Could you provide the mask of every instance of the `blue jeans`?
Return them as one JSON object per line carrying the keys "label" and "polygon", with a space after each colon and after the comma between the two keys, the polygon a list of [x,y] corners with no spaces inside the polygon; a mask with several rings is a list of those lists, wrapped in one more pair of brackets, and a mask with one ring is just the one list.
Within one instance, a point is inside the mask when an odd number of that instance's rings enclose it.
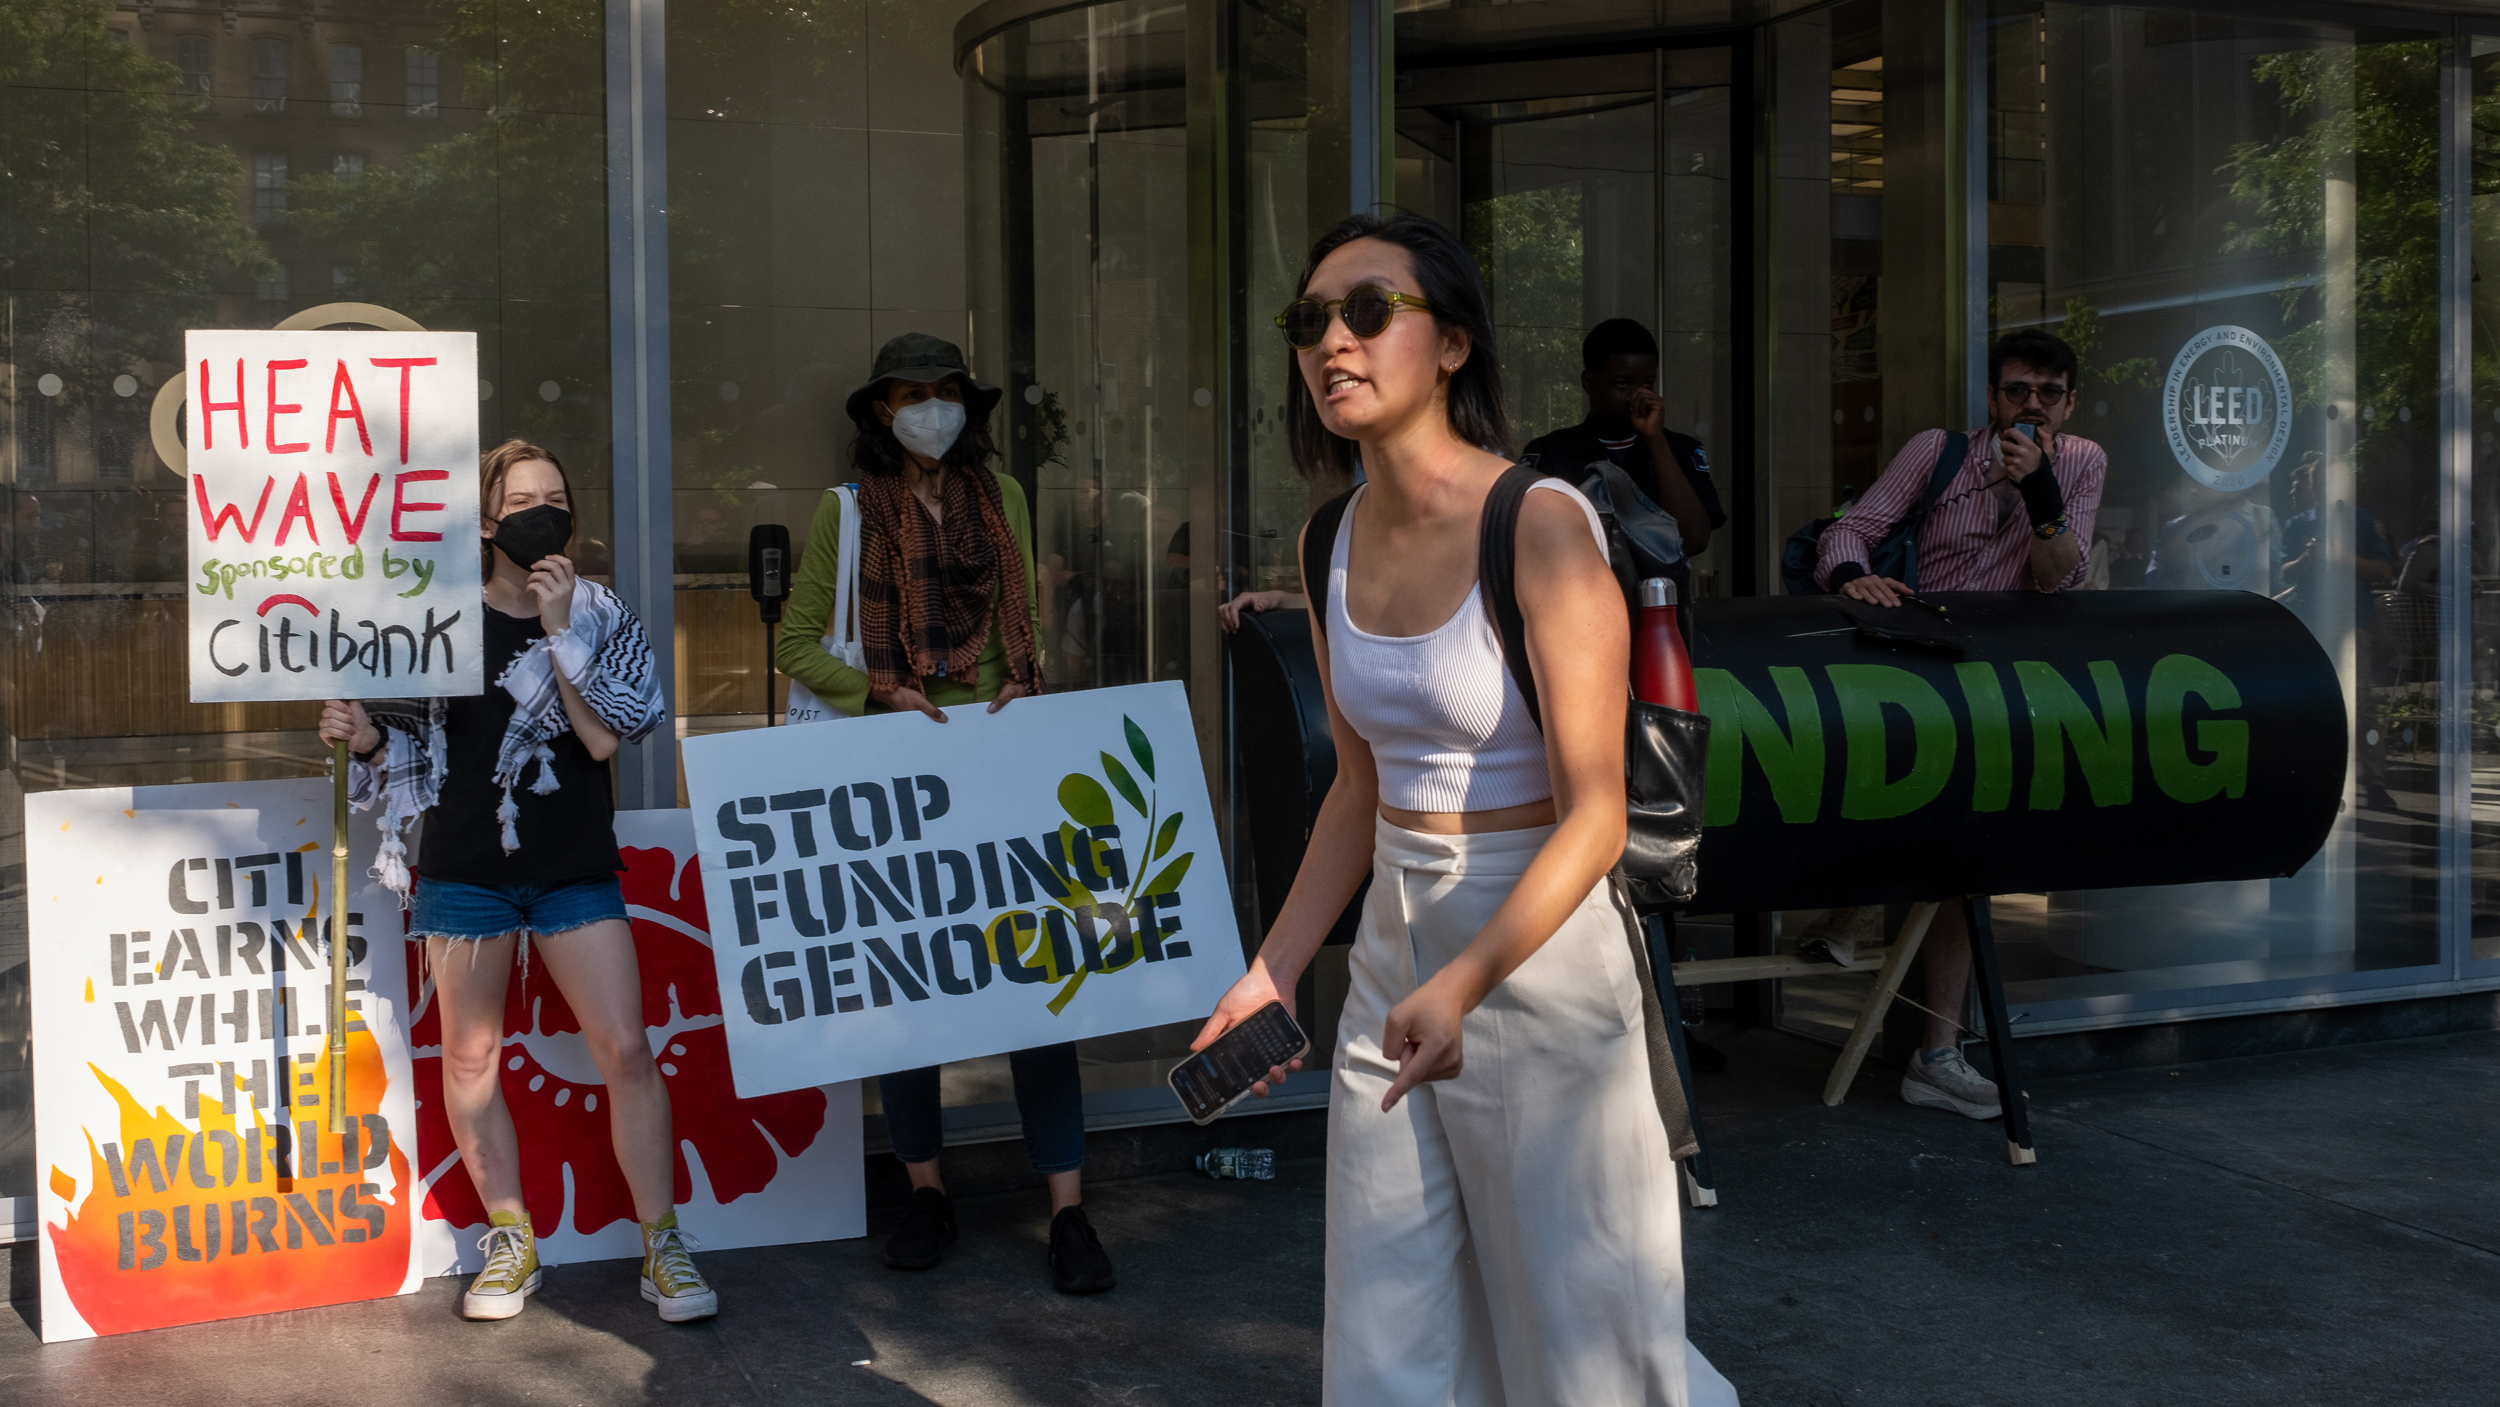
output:
{"label": "blue jeans", "polygon": [[[1079,1063],[1073,1042],[1012,1052],[1009,1059],[1028,1154],[1035,1169],[1046,1174],[1076,1170],[1084,1161],[1084,1116]],[[887,1129],[896,1156],[906,1163],[922,1163],[937,1158],[944,1142],[938,1066],[882,1075],[880,1089]]]}
{"label": "blue jeans", "polygon": [[552,884],[482,885],[418,876],[408,937],[415,942],[438,936],[452,941],[479,941],[525,932],[540,936],[563,933],[607,920],[628,918],[618,879],[608,876]]}

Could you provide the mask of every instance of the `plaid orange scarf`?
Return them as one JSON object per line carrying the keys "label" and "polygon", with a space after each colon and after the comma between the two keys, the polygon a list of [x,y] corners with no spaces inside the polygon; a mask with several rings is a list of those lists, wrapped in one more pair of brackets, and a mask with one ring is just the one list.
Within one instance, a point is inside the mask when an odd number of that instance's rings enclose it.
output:
{"label": "plaid orange scarf", "polygon": [[857,491],[861,515],[860,633],[866,666],[873,688],[920,687],[930,676],[977,683],[976,664],[989,636],[993,610],[999,611],[1009,677],[1040,691],[1028,580],[1020,547],[1006,522],[996,476],[986,468],[949,468],[938,489],[942,518],[935,522],[897,475],[868,475]]}

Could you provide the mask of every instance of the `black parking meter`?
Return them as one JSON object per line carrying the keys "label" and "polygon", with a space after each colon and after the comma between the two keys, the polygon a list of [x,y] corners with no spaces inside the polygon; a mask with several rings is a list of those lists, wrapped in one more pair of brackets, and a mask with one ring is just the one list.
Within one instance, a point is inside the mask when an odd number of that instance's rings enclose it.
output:
{"label": "black parking meter", "polygon": [[766,634],[765,669],[765,709],[769,726],[780,721],[775,703],[774,665],[777,628],[782,616],[782,604],[790,594],[790,541],[788,529],[783,524],[756,524],[750,531],[748,558],[750,594],[757,603]]}

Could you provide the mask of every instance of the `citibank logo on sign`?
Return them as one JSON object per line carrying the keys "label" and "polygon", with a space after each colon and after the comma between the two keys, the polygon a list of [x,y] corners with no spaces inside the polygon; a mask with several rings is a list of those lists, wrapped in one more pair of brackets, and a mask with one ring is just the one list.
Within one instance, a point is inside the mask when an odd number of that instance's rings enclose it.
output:
{"label": "citibank logo on sign", "polygon": [[2201,331],[2181,348],[2171,364],[2164,392],[2164,422],[2170,449],[2185,472],[2210,488],[2225,492],[2242,491],[2264,480],[2281,459],[2290,435],[2291,390],[2284,366],[2272,347],[2260,335],[2239,326],[2223,325]]}

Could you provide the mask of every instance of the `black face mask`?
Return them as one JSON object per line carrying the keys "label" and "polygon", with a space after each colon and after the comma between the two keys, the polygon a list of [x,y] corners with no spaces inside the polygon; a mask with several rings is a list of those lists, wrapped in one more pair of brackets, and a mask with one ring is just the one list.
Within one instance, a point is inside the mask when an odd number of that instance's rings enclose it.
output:
{"label": "black face mask", "polygon": [[497,548],[524,570],[532,568],[543,558],[561,552],[571,538],[573,527],[572,516],[566,509],[552,505],[540,505],[504,516],[498,524],[493,540]]}

